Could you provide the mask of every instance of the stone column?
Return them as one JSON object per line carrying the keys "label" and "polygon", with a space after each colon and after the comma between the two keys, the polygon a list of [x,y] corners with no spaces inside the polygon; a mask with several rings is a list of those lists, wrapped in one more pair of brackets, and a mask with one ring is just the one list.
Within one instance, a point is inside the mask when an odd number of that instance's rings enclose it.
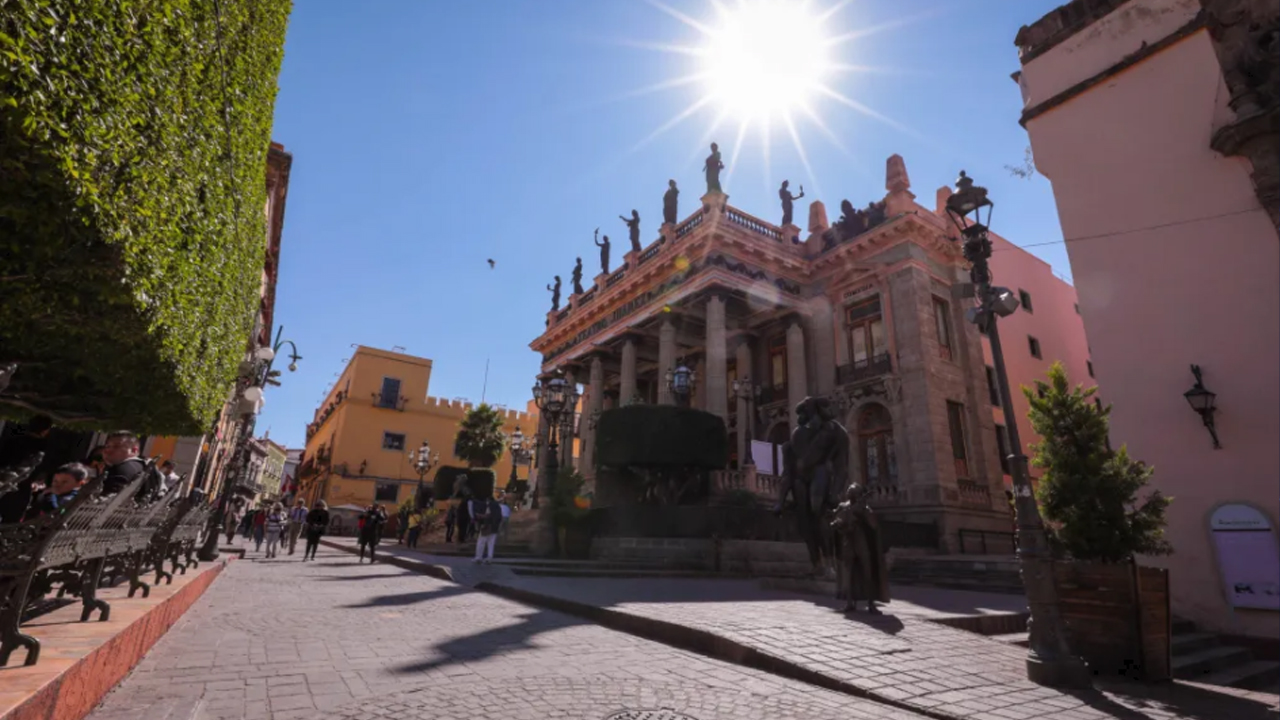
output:
{"label": "stone column", "polygon": [[[750,442],[753,438],[754,420],[750,402],[747,397],[739,396],[736,400],[736,405],[738,432],[738,455],[740,468],[744,466],[749,455],[750,449]],[[749,383],[753,387],[756,383],[755,378],[751,377],[751,351],[750,344],[744,340],[738,347],[736,351],[736,366],[738,378]],[[751,392],[751,386],[746,392]]]}
{"label": "stone column", "polygon": [[636,374],[637,350],[634,340],[629,337],[624,339],[621,351],[621,359],[619,405],[624,406],[629,404],[636,392],[637,384]]}
{"label": "stone column", "polygon": [[[559,430],[559,461],[561,468],[571,468],[575,467],[574,441],[577,429],[577,425],[575,412],[576,408],[568,407],[564,409]],[[570,369],[565,372],[565,379],[571,389],[577,386],[576,374],[574,370]]]}
{"label": "stone column", "polygon": [[786,332],[789,412],[793,431],[797,426],[795,408],[808,394],[805,349],[805,342],[803,329],[798,320],[792,320]]}
{"label": "stone column", "polygon": [[658,394],[658,403],[667,405],[674,404],[675,400],[666,380],[666,372],[674,369],[676,360],[676,351],[675,328],[669,319],[664,319],[659,330],[659,361],[657,370]]}
{"label": "stone column", "polygon": [[728,421],[727,354],[727,343],[725,321],[726,307],[723,298],[713,296],[707,301],[706,318],[706,375],[705,379],[706,393],[705,410]]}
{"label": "stone column", "polygon": [[588,393],[585,399],[581,424],[582,445],[578,467],[580,473],[585,477],[594,478],[594,461],[595,449],[594,445],[595,431],[592,425],[593,417],[603,410],[604,372],[601,358],[597,355],[591,358],[589,369],[589,386]]}

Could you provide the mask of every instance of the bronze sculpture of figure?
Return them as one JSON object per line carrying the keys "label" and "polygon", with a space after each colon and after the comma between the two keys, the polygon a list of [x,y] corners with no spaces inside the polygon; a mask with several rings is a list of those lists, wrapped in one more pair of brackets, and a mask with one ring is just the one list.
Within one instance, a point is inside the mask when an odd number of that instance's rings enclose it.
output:
{"label": "bronze sculpture of figure", "polygon": [[869,614],[878,615],[877,602],[886,603],[890,601],[888,577],[877,517],[867,503],[866,488],[855,483],[847,489],[844,501],[836,509],[830,525],[838,533],[840,540],[837,573],[837,598],[846,600],[845,612],[855,612],[859,601],[865,602]]}
{"label": "bronze sculpture of figure", "polygon": [[552,293],[552,312],[558,311],[560,306],[561,290],[561,277],[556,275],[554,285],[548,285],[546,289]]}
{"label": "bronze sculpture of figure", "polygon": [[632,252],[641,252],[640,233],[640,218],[637,210],[633,209],[630,218],[619,215],[620,219],[627,225],[629,232],[629,238]]}
{"label": "bronze sculpture of figure", "polygon": [[721,160],[721,156],[716,143],[711,143],[711,153],[706,160],[704,170],[708,193],[723,193],[719,178],[720,172],[725,166]]}
{"label": "bronze sculpture of figure", "polygon": [[663,212],[664,224],[676,224],[678,220],[678,198],[679,192],[676,181],[673,179],[669,181],[669,189],[664,193],[663,200]]}
{"label": "bronze sculpture of figure", "polygon": [[849,444],[847,431],[835,419],[834,409],[828,399],[808,397],[796,407],[797,426],[790,439],[783,447],[783,483],[779,497],[779,508],[789,492],[794,497],[798,529],[808,549],[815,575],[829,575],[832,569],[828,564],[833,556],[833,544],[830,526],[825,523],[826,516],[835,505],[834,497],[844,486],[847,475]]}
{"label": "bronze sculpture of figure", "polygon": [[607,235],[602,238],[599,234],[599,227],[595,231],[595,238],[593,241],[596,246],[600,248],[600,261],[602,273],[607,275],[609,271],[610,250],[611,244]]}
{"label": "bronze sculpture of figure", "polygon": [[581,283],[582,275],[582,261],[580,257],[578,257],[574,268],[572,272],[571,279],[574,294],[582,294],[584,291]]}
{"label": "bronze sculpture of figure", "polygon": [[803,185],[800,185],[800,191],[799,195],[792,195],[789,190],[789,181],[784,180],[779,191],[779,195],[782,205],[783,212],[782,225],[784,226],[791,225],[793,220],[793,201],[804,197]]}

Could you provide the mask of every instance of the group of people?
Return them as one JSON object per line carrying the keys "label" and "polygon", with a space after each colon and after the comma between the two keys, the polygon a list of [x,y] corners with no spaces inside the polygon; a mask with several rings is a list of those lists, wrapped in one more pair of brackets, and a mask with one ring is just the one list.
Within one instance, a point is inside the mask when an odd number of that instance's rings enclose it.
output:
{"label": "group of people", "polygon": [[[4,444],[0,454],[0,468],[16,468],[40,452],[44,460],[11,491],[0,496],[0,523],[9,524],[36,521],[43,517],[61,512],[76,498],[83,487],[95,479],[102,478],[101,496],[119,493],[147,469],[147,465],[139,456],[141,448],[138,436],[130,431],[119,431],[109,434],[102,445],[94,449],[80,461],[66,462],[66,457],[57,457],[49,442],[54,423],[48,416],[37,415],[20,427]],[[157,487],[152,488],[153,493],[164,494],[181,481],[171,460],[160,464]]]}
{"label": "group of people", "polygon": [[493,560],[497,539],[506,532],[511,512],[511,506],[492,497],[467,499],[450,505],[445,518],[446,542],[453,542],[456,530],[457,542],[461,544],[474,540],[477,544],[473,561],[477,563],[487,563]]}
{"label": "group of people", "polygon": [[261,503],[257,508],[248,509],[241,498],[231,502],[225,517],[224,528],[229,545],[238,531],[243,537],[252,537],[256,552],[261,552],[265,542],[266,548],[265,558],[276,559],[281,547],[286,547],[288,556],[295,553],[298,539],[305,534],[305,543],[303,560],[314,559],[321,538],[328,530],[331,519],[326,502],[318,500],[314,508],[308,509],[304,498],[298,498],[287,512],[282,502]]}

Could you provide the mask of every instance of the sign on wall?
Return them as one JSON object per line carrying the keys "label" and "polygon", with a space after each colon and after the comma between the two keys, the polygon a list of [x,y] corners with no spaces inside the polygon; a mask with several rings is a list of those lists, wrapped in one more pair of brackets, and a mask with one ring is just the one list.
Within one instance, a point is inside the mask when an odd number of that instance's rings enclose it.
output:
{"label": "sign on wall", "polygon": [[1260,510],[1244,504],[1225,504],[1215,509],[1210,519],[1211,536],[1217,555],[1218,563],[1228,600],[1233,607],[1273,610],[1280,610],[1280,552],[1271,522]]}

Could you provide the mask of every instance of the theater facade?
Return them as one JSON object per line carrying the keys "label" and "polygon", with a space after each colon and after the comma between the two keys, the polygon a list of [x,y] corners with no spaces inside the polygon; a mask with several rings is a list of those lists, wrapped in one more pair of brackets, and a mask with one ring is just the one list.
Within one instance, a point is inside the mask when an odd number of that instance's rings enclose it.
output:
{"label": "theater facade", "polygon": [[[661,227],[660,236],[642,249],[625,254],[622,266],[598,278],[546,317],[546,331],[530,344],[542,357],[543,376],[563,373],[583,388],[582,410],[572,429],[582,441],[578,467],[590,479],[595,419],[601,411],[624,404],[685,402],[724,418],[730,434],[731,464],[714,482],[769,494],[776,485],[776,448],[790,435],[796,405],[807,396],[826,396],[837,405],[851,441],[849,477],[874,489],[875,505],[887,520],[936,525],[942,551],[958,551],[963,536],[1007,536],[1012,528],[988,386],[983,340],[975,326],[966,321],[968,269],[945,216],[916,202],[901,156],[886,161],[886,196],[859,209],[843,201],[840,218],[832,223],[822,202],[809,204],[806,228],[775,225],[731,205],[727,195],[713,191],[703,196],[692,214]],[[676,397],[668,378],[681,365],[695,371],[696,382],[687,398]]]}

